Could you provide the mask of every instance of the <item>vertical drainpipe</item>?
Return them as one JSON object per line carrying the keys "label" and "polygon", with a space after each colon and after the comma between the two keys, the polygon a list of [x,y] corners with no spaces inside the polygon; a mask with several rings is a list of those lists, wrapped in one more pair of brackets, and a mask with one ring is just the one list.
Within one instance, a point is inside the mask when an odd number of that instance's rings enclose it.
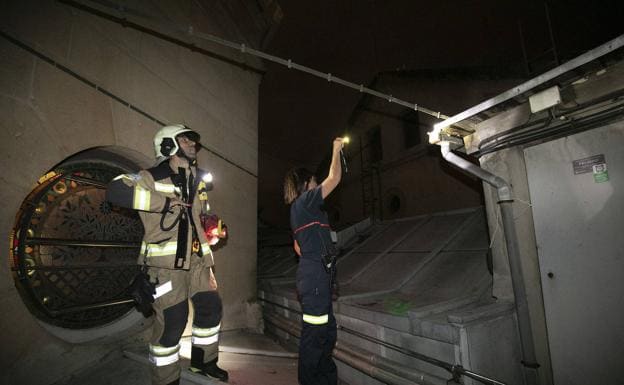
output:
{"label": "vertical drainpipe", "polygon": [[539,385],[539,378],[537,370],[539,366],[536,359],[532,329],[529,314],[523,275],[518,244],[518,240],[513,217],[512,206],[513,201],[511,188],[505,180],[454,154],[450,149],[450,143],[446,141],[440,141],[441,152],[444,159],[496,188],[503,225],[503,230],[505,237],[515,302],[522,353],[522,363],[526,381],[528,385]]}

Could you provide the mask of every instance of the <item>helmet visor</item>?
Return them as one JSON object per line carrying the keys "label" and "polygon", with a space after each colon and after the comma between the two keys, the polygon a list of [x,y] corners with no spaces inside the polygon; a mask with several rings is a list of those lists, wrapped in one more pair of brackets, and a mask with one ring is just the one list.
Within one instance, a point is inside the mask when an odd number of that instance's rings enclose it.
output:
{"label": "helmet visor", "polygon": [[193,131],[185,131],[187,132],[180,133],[180,134],[176,136],[176,139],[183,137],[184,137],[198,144],[200,143],[200,136],[197,132]]}

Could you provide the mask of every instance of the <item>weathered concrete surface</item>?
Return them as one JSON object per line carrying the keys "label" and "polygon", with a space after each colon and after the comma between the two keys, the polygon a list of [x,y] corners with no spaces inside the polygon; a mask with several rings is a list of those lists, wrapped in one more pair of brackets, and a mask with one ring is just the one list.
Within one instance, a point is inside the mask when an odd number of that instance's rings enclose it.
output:
{"label": "weathered concrete surface", "polygon": [[[229,159],[230,163],[207,151],[200,152],[199,165],[215,175],[215,188],[210,197],[212,208],[229,224],[230,236],[226,246],[216,253],[217,273],[225,309],[222,329],[259,328],[261,316],[254,301],[256,293],[256,193],[257,175],[257,124],[259,75],[215,58],[203,55],[97,17],[57,1],[4,1],[0,18],[2,32],[163,122],[187,124],[201,134],[204,144]],[[6,241],[14,225],[16,211],[41,176],[65,159],[80,151],[99,146],[115,146],[136,151],[144,159],[153,159],[152,138],[158,124],[15,44],[8,38],[0,36],[0,149],[3,153],[0,195],[4,209],[0,218],[0,237]],[[109,354],[111,346],[96,345],[72,346],[48,334],[27,310],[15,288],[9,264],[0,263],[0,327],[4,330],[0,352],[0,383],[23,384],[49,384],[59,380],[68,374]],[[198,30],[245,42],[245,35],[255,41],[250,31],[243,33],[235,27],[236,11],[225,19],[223,7],[246,8],[233,2],[213,4],[206,10],[194,1],[176,2],[175,11],[147,1],[138,0],[127,7],[130,13],[146,16],[143,20],[169,27],[172,20],[183,25],[196,21]],[[7,262],[8,247],[2,247],[1,258]],[[219,55],[228,55],[228,49],[219,48]],[[244,172],[232,162],[249,171]],[[239,53],[232,56],[240,60]]]}

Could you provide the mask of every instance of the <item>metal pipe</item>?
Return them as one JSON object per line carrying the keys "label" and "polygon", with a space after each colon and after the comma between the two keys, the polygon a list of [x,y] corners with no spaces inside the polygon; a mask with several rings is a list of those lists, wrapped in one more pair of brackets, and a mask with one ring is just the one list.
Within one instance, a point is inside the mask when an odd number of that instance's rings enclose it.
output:
{"label": "metal pipe", "polygon": [[[62,272],[66,271],[87,270],[104,270],[127,269],[138,269],[140,265],[134,264],[121,264],[117,265],[104,265],[100,266],[96,265],[69,265],[65,266],[61,265],[57,266],[51,265],[37,265],[29,266],[25,267],[25,270],[30,271]],[[12,268],[12,270],[16,271],[16,268]]]}
{"label": "metal pipe", "polygon": [[[333,356],[337,359],[363,372],[372,377],[392,385],[416,384],[425,385],[440,385],[448,383],[445,379],[425,374],[416,370],[398,365],[389,360],[377,356],[373,354],[367,355],[357,351],[347,343],[337,343],[333,351]],[[301,329],[300,325],[293,321],[277,315],[265,314],[266,320],[277,327],[298,338],[300,337]],[[383,360],[383,365],[377,364]],[[418,379],[423,379],[415,383]]]}
{"label": "metal pipe", "polygon": [[440,119],[448,119],[449,117],[441,113],[426,108],[371,89],[361,84],[356,84],[337,77],[330,73],[326,73],[295,63],[290,59],[283,59],[252,48],[243,44],[233,42],[205,33],[195,31],[192,25],[184,28],[178,26],[168,27],[162,25],[154,26],[144,20],[140,24],[129,19],[128,15],[121,11],[123,17],[118,17],[89,6],[79,1],[69,0],[59,0],[64,4],[119,24],[126,28],[131,28],[181,46],[208,56],[214,57],[232,64],[257,73],[262,72],[246,64],[222,56],[189,42],[173,37],[157,30],[163,29],[170,34],[183,34],[192,36],[236,50],[243,54],[248,54],[275,63],[283,65],[290,69],[295,69],[323,79],[329,82],[333,82],[385,100]]}
{"label": "metal pipe", "polygon": [[25,238],[25,244],[32,245],[61,246],[84,247],[116,248],[141,248],[141,243],[131,242],[105,241],[102,240],[88,241],[72,239],[46,238],[32,237]]}
{"label": "metal pipe", "polygon": [[452,377],[458,379],[461,374],[471,378],[476,379],[483,383],[490,385],[505,385],[505,383],[479,374],[466,369],[459,365],[455,365],[409,350],[393,344],[391,344],[347,328],[339,327],[339,329],[369,341],[383,346],[420,360],[445,369],[449,371],[454,376]]}
{"label": "metal pipe", "polygon": [[449,142],[444,141],[440,143],[442,155],[447,161],[455,165],[468,173],[476,176],[480,179],[493,186],[497,189],[499,201],[508,201],[512,200],[511,193],[511,188],[505,180],[491,173],[456,155],[450,151],[450,146]]}
{"label": "metal pipe", "polygon": [[[333,352],[333,356],[343,362],[365,373],[370,376],[387,384],[398,385],[411,385],[415,384],[412,380],[401,377],[370,364],[367,362],[363,361],[357,357],[349,354],[346,350],[335,348]],[[415,382],[416,384],[425,385],[425,382]]]}
{"label": "metal pipe", "polygon": [[63,176],[63,178],[69,180],[74,181],[85,184],[90,185],[101,188],[106,188],[107,184],[103,182],[88,178],[81,177],[72,175],[65,175],[67,176]]}
{"label": "metal pipe", "polygon": [[447,370],[451,373],[456,365],[451,364],[413,351],[403,348],[399,346],[382,341],[378,339],[356,331],[343,327],[339,327],[339,330],[344,331],[348,333],[390,349],[397,351],[401,353],[420,360]]}
{"label": "metal pipe", "polygon": [[511,206],[513,201],[511,188],[505,180],[458,156],[452,152],[448,141],[442,141],[440,144],[442,156],[449,162],[457,166],[468,173],[476,176],[487,183],[496,188],[498,196],[509,263],[516,308],[522,353],[522,362],[524,369],[528,385],[539,384],[539,379],[537,371],[539,365],[536,358],[532,329],[528,307],[526,293],[516,230]]}
{"label": "metal pipe", "polygon": [[114,306],[129,304],[136,302],[131,298],[123,299],[110,301],[99,303],[69,307],[56,310],[47,309],[48,313],[49,313],[53,316],[55,316],[84,311]]}
{"label": "metal pipe", "polygon": [[334,355],[340,351],[347,351],[351,356],[380,369],[409,380],[425,385],[447,385],[447,379],[435,376],[410,368],[395,364],[395,363],[378,355],[370,353],[365,353],[357,350],[356,348],[342,342],[338,342],[334,351]]}
{"label": "metal pipe", "polygon": [[236,354],[252,355],[272,357],[289,358],[298,358],[298,353],[285,351],[275,351],[259,349],[248,348],[236,347],[232,347],[220,344],[219,349],[220,352],[224,352]]}
{"label": "metal pipe", "polygon": [[[450,372],[454,379],[458,379],[462,375],[475,379],[483,383],[491,385],[505,385],[505,383],[499,381],[465,369],[460,365],[455,365],[397,346],[345,327],[339,325],[338,329],[366,340],[373,343],[399,352],[403,354],[442,368]],[[367,355],[359,352],[345,343],[340,343],[336,345],[348,350],[348,354],[357,356],[371,364],[405,377],[415,379],[421,378],[433,384],[442,379],[435,376],[425,374],[410,368],[406,368],[382,357],[374,355]],[[286,319],[281,316],[264,313],[265,318],[270,322],[284,330],[299,339],[301,328],[299,324],[291,320]],[[259,298],[259,300],[295,313],[301,314],[301,312],[283,305],[264,299]],[[425,382],[422,384],[429,384]]]}

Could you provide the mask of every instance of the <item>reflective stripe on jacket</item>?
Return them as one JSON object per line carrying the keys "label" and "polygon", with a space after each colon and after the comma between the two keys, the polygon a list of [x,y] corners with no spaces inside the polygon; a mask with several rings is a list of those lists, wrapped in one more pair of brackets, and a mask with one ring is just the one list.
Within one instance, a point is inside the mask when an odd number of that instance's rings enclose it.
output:
{"label": "reflective stripe on jacket", "polygon": [[[123,174],[116,177],[109,183],[106,196],[107,200],[117,205],[138,210],[145,231],[139,257],[139,264],[145,263],[149,266],[168,268],[175,268],[176,253],[178,248],[178,229],[179,225],[176,221],[181,211],[186,209],[181,206],[170,207],[171,199],[180,197],[180,188],[175,185],[171,178],[172,172],[167,161],[150,170],[142,170],[135,174]],[[201,252],[206,260],[206,265],[211,267],[214,263],[208,240],[201,228],[200,214],[203,206],[208,208],[204,190],[201,201],[198,190],[200,183],[196,181],[192,205],[192,218],[197,230],[196,234],[201,245]],[[193,234],[190,224],[186,244],[187,255],[182,268],[189,269]],[[194,180],[198,180],[201,170],[196,170]]]}

